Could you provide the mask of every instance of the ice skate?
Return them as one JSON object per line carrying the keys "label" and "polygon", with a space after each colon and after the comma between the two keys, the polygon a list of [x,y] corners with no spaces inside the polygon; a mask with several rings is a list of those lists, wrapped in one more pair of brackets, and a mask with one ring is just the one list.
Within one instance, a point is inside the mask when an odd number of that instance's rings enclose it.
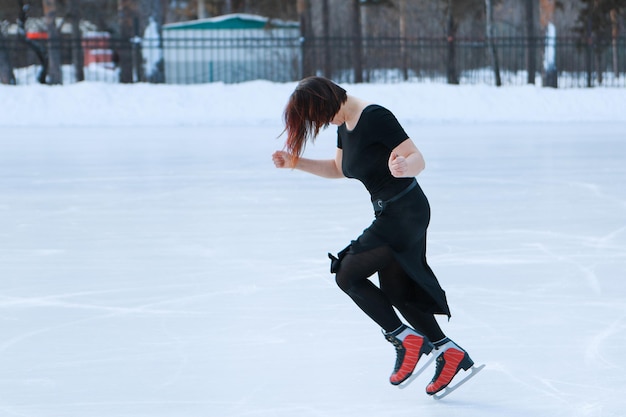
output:
{"label": "ice skate", "polygon": [[450,384],[455,376],[462,370],[467,370],[473,367],[474,363],[465,350],[461,348],[449,339],[446,343],[435,349],[440,352],[436,360],[436,371],[432,380],[426,388],[426,393],[430,395],[434,395],[443,390]]}
{"label": "ice skate", "polygon": [[424,336],[404,324],[400,328],[390,333],[384,333],[386,339],[396,347],[396,362],[393,373],[390,377],[390,383],[393,385],[399,385],[410,377],[414,370],[421,356],[430,353],[434,348],[431,342]]}

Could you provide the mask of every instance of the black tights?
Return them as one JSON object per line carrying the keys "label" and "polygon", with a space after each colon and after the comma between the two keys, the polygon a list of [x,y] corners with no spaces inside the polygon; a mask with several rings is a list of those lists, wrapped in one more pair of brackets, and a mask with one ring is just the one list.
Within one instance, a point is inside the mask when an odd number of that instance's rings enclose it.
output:
{"label": "black tights", "polygon": [[[358,254],[348,253],[343,259],[336,275],[336,281],[339,287],[372,319],[386,331],[390,332],[401,326],[402,322],[392,307],[397,309],[413,328],[425,335],[432,341],[438,341],[445,337],[433,314],[422,311],[419,307],[420,300],[419,291],[416,285],[394,258],[392,250],[387,246],[381,246]],[[380,288],[371,282],[368,278],[378,271]]]}

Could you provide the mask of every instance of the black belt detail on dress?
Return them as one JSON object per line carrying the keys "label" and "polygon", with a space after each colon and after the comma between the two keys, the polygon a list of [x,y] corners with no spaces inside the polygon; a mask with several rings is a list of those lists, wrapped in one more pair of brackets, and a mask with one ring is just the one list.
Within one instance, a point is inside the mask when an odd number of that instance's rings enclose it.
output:
{"label": "black belt detail on dress", "polygon": [[417,186],[417,182],[415,179],[409,186],[397,194],[390,198],[386,200],[378,199],[372,201],[373,207],[376,214],[380,214],[388,204],[392,203],[398,200],[410,192],[410,191]]}

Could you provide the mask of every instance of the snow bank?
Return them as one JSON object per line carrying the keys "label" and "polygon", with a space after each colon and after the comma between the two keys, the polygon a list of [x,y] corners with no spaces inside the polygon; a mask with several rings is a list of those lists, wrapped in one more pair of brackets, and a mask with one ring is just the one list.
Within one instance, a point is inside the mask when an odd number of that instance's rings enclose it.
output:
{"label": "snow bank", "polygon": [[[296,83],[274,83],[263,81],[255,81],[238,84],[212,84],[181,86],[144,84],[125,85],[88,82],[63,86],[0,86],[0,126],[223,126],[280,124],[282,110]],[[617,88],[575,89],[552,89],[530,86],[497,88],[489,86],[454,86],[435,84],[400,83],[396,84],[372,84],[344,85],[350,94],[387,106],[404,122],[520,122],[583,121],[587,122],[626,121],[626,90]]]}

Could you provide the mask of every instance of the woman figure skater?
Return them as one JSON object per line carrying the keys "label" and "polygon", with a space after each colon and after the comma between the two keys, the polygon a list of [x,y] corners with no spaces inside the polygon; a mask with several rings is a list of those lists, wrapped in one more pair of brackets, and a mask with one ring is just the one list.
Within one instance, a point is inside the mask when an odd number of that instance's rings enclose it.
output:
{"label": "woman figure skater", "polygon": [[[444,293],[426,260],[426,233],[430,217],[428,201],[415,178],[426,167],[422,155],[391,112],[384,108],[347,94],[346,90],[329,80],[321,77],[310,77],[302,80],[290,97],[284,112],[285,130],[287,138],[284,150],[273,152],[273,162],[277,168],[294,168],[326,178],[355,178],[361,181],[370,193],[375,216],[373,223],[355,240],[335,257],[331,254],[331,273],[335,273],[338,286],[375,322],[382,328],[385,338],[394,345],[397,353],[395,366],[390,378],[391,385],[399,385],[411,376],[421,356],[434,350],[437,355],[435,376],[425,389],[428,394],[433,395],[446,388],[461,369],[467,370],[474,365],[466,351],[444,335],[435,318],[435,314],[451,315]],[[334,159],[316,160],[301,157],[307,141],[314,140],[320,130],[330,124],[338,126],[337,150]],[[376,272],[379,278],[379,287],[368,279]],[[410,327],[404,324],[393,307],[399,311]]]}

